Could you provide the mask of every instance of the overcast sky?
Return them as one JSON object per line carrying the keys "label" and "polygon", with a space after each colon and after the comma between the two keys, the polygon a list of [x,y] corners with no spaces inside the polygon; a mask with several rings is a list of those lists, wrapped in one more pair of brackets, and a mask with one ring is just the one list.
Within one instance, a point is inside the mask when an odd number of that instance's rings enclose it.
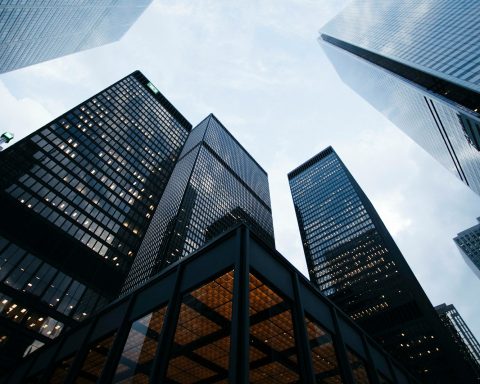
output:
{"label": "overcast sky", "polygon": [[212,111],[269,173],[277,249],[303,273],[307,272],[286,174],[294,168],[329,145],[333,146],[371,200],[434,305],[445,302],[454,304],[480,340],[480,281],[466,265],[452,240],[457,233],[475,224],[480,212],[480,198],[448,172],[379,113],[343,84],[328,61],[317,41],[319,29],[345,5],[345,0],[187,1],[156,0],[146,11],[120,42],[0,75],[0,130],[13,132],[18,140],[109,85],[137,69],[141,70],[194,126]]}

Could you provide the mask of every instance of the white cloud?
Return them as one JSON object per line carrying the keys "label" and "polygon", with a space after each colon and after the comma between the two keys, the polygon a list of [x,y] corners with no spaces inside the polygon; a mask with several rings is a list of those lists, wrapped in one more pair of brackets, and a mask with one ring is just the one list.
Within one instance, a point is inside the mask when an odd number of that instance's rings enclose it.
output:
{"label": "white cloud", "polygon": [[1,133],[6,132],[14,133],[15,137],[10,144],[3,144],[2,147],[6,148],[29,134],[36,129],[50,121],[52,117],[48,111],[40,104],[34,100],[29,98],[16,99],[10,92],[8,88],[0,80],[0,98],[2,106],[2,111],[0,118]]}

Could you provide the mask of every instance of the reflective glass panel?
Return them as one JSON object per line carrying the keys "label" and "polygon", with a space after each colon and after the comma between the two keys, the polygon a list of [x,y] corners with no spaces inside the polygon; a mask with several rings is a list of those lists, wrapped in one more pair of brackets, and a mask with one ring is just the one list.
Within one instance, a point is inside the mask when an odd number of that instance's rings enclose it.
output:
{"label": "reflective glass panel", "polygon": [[71,356],[67,358],[66,358],[59,362],[57,364],[51,377],[50,378],[49,383],[54,384],[59,384],[64,383],[64,382],[67,377],[68,372],[72,364],[74,357],[75,356]]}
{"label": "reflective glass panel", "polygon": [[194,291],[184,295],[182,302],[167,373],[167,379],[180,383],[193,383],[203,381],[210,383],[226,383],[228,376],[233,289],[233,270],[202,286]]}
{"label": "reflective glass panel", "polygon": [[165,306],[133,322],[118,366],[113,383],[148,383],[151,367],[157,347],[167,307]]}
{"label": "reflective glass panel", "polygon": [[365,362],[355,353],[350,350],[347,350],[347,354],[354,380],[356,384],[370,384],[370,380],[369,380],[366,368]]}
{"label": "reflective glass panel", "polygon": [[300,378],[290,305],[255,276],[251,273],[249,282],[250,290],[249,298],[250,304],[249,308],[250,322],[250,346],[249,351],[250,367],[249,378],[251,383],[286,383],[297,382]]}
{"label": "reflective glass panel", "polygon": [[314,321],[307,316],[305,318],[310,351],[311,351],[312,362],[316,383],[325,383],[332,384],[343,383],[340,374],[336,354],[331,335],[327,332]]}
{"label": "reflective glass panel", "polygon": [[76,379],[75,383],[77,384],[96,383],[99,378],[101,374],[106,360],[114,339],[116,334],[114,334],[101,339],[95,343],[93,343],[88,352],[87,356],[79,373]]}

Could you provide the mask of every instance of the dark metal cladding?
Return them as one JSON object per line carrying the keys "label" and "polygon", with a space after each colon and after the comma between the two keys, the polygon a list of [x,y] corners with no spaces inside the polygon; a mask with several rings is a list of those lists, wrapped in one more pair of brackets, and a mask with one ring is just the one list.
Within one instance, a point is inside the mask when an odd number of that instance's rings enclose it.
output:
{"label": "dark metal cladding", "polygon": [[0,225],[0,365],[7,366],[11,361],[40,346],[116,297],[134,259],[152,216],[165,188],[191,128],[188,122],[141,73],[137,71],[102,91],[0,153],[0,209],[2,216]]}
{"label": "dark metal cladding", "polygon": [[313,287],[309,281],[269,245],[265,243],[245,226],[241,225],[221,235],[190,255],[164,269],[155,277],[62,336],[49,346],[34,353],[12,369],[9,375],[2,377],[10,384],[37,382],[57,383],[87,381],[101,383],[148,382],[163,383],[282,383],[413,384],[419,383],[351,320]]}
{"label": "dark metal cladding", "polygon": [[393,356],[399,359],[408,368],[426,382],[437,383],[470,382],[474,373],[466,366],[457,348],[446,335],[443,327],[433,307],[373,206],[336,153],[330,146],[290,173],[289,181],[311,281],[327,296],[373,337]]}

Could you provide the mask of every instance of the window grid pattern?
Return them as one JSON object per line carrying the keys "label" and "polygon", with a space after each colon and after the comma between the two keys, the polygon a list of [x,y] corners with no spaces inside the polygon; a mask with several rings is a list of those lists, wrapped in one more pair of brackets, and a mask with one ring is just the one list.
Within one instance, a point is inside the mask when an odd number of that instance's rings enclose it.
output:
{"label": "window grid pattern", "polygon": [[[11,383],[35,381],[58,382],[68,374],[73,382],[93,382],[103,375],[102,379],[117,382],[131,382],[142,383],[154,378],[159,382],[186,383],[226,383],[236,379],[240,369],[249,382],[267,384],[309,382],[313,373],[317,383],[339,383],[346,379],[339,365],[361,378],[367,367],[371,373],[377,367],[395,383],[417,383],[415,379],[405,374],[395,361],[391,359],[392,370],[385,366],[387,355],[370,338],[365,338],[365,348],[357,343],[365,333],[339,312],[339,327],[334,327],[332,317],[337,310],[329,300],[324,300],[304,278],[273,249],[268,250],[257,243],[258,238],[247,231],[235,230],[199,252],[196,256],[186,259],[131,293],[130,297],[118,301],[94,318],[92,323],[83,323],[73,334],[66,334],[47,350],[25,360],[14,370],[24,373],[10,378]],[[271,267],[258,272],[254,255],[264,259]],[[229,256],[225,263],[217,264],[219,250]],[[336,347],[351,351],[350,361],[344,353],[335,354]],[[239,254],[239,243],[246,244],[246,253]],[[112,342],[112,332],[117,332],[117,339]],[[238,273],[237,264],[247,273]],[[59,376],[55,380],[50,376],[53,371]],[[371,358],[367,358],[367,350],[372,351]],[[299,351],[306,351],[307,355],[299,355]],[[71,367],[75,367],[75,372],[67,372]],[[292,289],[301,295],[292,294]],[[306,312],[298,311],[302,306]]]}
{"label": "window grid pattern", "polygon": [[474,273],[480,278],[480,224],[478,224],[458,234],[454,239],[455,242],[459,248],[463,256]]}
{"label": "window grid pattern", "polygon": [[0,73],[12,70],[51,59],[116,41],[127,31],[149,4],[152,0],[144,0],[129,4],[116,0],[98,0],[87,2],[76,0],[2,0],[0,4],[0,49],[2,53],[0,60]]}
{"label": "window grid pattern", "polygon": [[[344,82],[396,125],[406,134],[446,168],[476,192],[480,194],[480,152],[476,146],[477,128],[480,124],[479,118],[458,105],[437,96],[417,85],[381,67],[360,58],[335,46],[326,43],[322,46]],[[370,81],[360,81],[366,78]]]}
{"label": "window grid pattern", "polygon": [[427,300],[423,303],[425,295],[418,283],[412,284],[414,277],[374,209],[336,153],[330,147],[290,173],[289,178],[291,190],[311,279],[317,287],[362,327],[372,334],[389,352],[422,375],[431,371],[439,359],[445,359],[438,336],[439,326],[435,312],[419,308],[431,304]]}
{"label": "window grid pattern", "polygon": [[343,383],[339,370],[337,358],[332,336],[307,315],[306,314],[305,320],[311,355],[313,368],[315,376],[315,383],[335,384],[339,384]]}
{"label": "window grid pattern", "polygon": [[151,370],[164,320],[167,308],[166,306],[146,315],[133,323],[126,341],[120,361],[117,367],[113,383],[136,383],[140,384],[149,382],[149,375]]}
{"label": "window grid pattern", "polygon": [[[180,383],[194,383],[203,380],[213,383],[227,383],[230,348],[230,338],[232,314],[233,284],[233,270],[185,295],[182,302],[167,373],[167,380]],[[202,339],[211,341],[206,344]]]}
{"label": "window grid pattern", "polygon": [[447,330],[450,332],[468,362],[475,367],[477,374],[480,374],[480,344],[475,337],[459,313],[453,305],[442,304],[436,307],[435,308]]}
{"label": "window grid pattern", "polygon": [[[266,175],[243,148],[239,145],[214,116],[210,115],[193,130],[180,157],[164,194],[122,290],[126,293],[163,269],[194,251],[216,236],[238,223],[246,223],[268,244],[274,245],[273,224],[269,199],[259,197],[268,193],[268,179]],[[218,153],[214,148],[221,148]]]}
{"label": "window grid pattern", "polygon": [[6,169],[2,182],[6,186],[5,191],[22,204],[87,246],[113,267],[125,270],[130,266],[158,201],[162,194],[173,168],[174,163],[186,139],[188,132],[154,97],[135,77],[129,76],[56,120],[44,129],[18,144],[2,162]]}
{"label": "window grid pattern", "polygon": [[475,27],[476,17],[480,11],[480,4],[475,0],[445,0],[434,2],[426,0],[409,0],[395,1],[391,0],[383,2],[381,7],[374,1],[355,0],[323,28],[323,32],[382,55],[400,61],[480,92],[480,54],[478,48],[480,41],[480,31]]}

